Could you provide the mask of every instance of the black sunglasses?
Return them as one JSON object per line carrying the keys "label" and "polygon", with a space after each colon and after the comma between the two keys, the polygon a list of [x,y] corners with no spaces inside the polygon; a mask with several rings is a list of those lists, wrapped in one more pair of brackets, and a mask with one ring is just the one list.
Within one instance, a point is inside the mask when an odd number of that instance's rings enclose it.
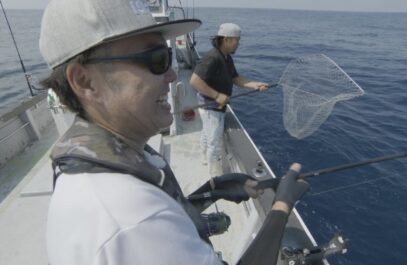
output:
{"label": "black sunglasses", "polygon": [[151,49],[138,53],[120,56],[107,57],[93,58],[88,59],[84,64],[101,63],[106,62],[125,61],[129,61],[133,63],[140,63],[144,65],[154,74],[159,75],[167,72],[172,63],[172,49],[165,46],[158,46]]}

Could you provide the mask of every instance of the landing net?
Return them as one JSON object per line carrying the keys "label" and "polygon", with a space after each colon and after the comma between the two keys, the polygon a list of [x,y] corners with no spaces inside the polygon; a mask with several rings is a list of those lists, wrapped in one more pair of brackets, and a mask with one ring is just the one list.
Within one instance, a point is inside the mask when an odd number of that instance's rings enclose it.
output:
{"label": "landing net", "polygon": [[321,54],[316,54],[298,58],[292,60],[286,68],[279,82],[283,89],[284,101],[284,108],[283,119],[286,130],[294,137],[298,139],[302,139],[310,135],[317,130],[322,123],[327,119],[336,103],[340,101],[351,99],[364,94],[363,89],[350,78],[335,62],[325,55]]}

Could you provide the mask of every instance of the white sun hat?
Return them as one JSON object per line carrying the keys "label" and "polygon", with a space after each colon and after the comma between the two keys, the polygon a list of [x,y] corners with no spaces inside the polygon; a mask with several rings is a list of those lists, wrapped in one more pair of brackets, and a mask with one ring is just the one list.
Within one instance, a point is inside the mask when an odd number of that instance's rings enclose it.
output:
{"label": "white sun hat", "polygon": [[41,53],[45,61],[51,68],[55,68],[75,56],[85,51],[102,43],[108,42],[128,37],[146,33],[161,33],[166,40],[192,31],[201,25],[201,21],[196,19],[191,19],[177,20],[158,24],[154,19],[150,12],[148,5],[144,0],[51,0],[45,9],[42,20],[39,44]]}
{"label": "white sun hat", "polygon": [[241,28],[237,25],[233,23],[225,23],[220,25],[217,36],[230,37],[240,37],[241,33]]}

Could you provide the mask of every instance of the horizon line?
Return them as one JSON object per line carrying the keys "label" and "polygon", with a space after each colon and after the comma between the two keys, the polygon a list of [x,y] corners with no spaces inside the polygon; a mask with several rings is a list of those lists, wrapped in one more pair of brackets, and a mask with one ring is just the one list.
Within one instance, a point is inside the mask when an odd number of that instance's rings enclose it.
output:
{"label": "horizon line", "polygon": [[[195,8],[218,8],[239,9],[269,9],[273,10],[292,11],[306,11],[327,12],[345,12],[366,13],[407,13],[407,10],[396,10],[398,11],[392,10],[357,10],[335,9],[311,9],[305,8],[307,9],[295,8],[288,8],[266,7],[251,7],[239,6],[235,7],[221,6],[206,6],[198,5],[200,6],[195,6]],[[24,8],[5,8],[5,10],[44,10],[44,8],[38,8],[32,7],[26,8],[22,7]],[[194,7],[189,6],[188,9],[192,9]],[[172,6],[176,6],[178,5],[174,5]]]}

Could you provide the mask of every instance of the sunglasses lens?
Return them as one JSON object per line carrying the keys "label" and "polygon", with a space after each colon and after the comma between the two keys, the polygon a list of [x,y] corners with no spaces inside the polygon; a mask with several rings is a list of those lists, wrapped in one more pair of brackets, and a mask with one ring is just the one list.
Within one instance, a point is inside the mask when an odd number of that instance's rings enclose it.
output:
{"label": "sunglasses lens", "polygon": [[157,74],[162,74],[166,72],[169,68],[171,64],[171,53],[169,49],[168,48],[164,48],[153,52],[151,55],[151,59],[149,67],[152,73]]}
{"label": "sunglasses lens", "polygon": [[160,46],[151,50],[134,54],[120,56],[110,57],[94,58],[88,59],[86,63],[101,63],[110,62],[125,61],[129,61],[135,64],[141,64],[147,67],[153,74],[160,75],[167,72],[172,63],[172,52],[171,48],[165,47]]}

